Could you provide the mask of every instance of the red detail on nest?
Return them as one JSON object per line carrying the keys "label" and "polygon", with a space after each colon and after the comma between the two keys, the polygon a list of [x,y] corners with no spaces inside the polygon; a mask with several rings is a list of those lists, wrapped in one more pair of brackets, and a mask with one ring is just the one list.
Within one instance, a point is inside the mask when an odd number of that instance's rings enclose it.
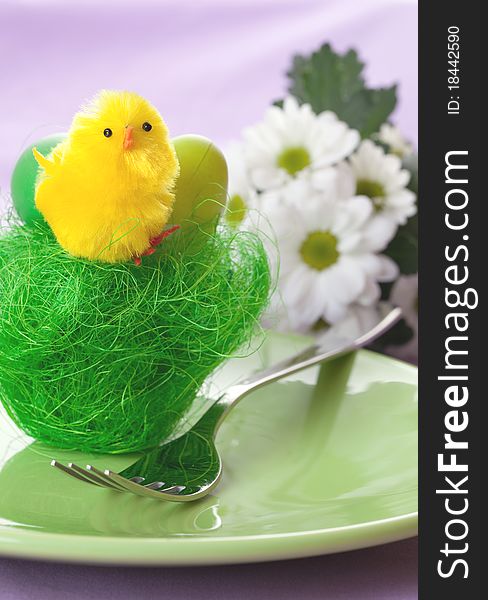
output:
{"label": "red detail on nest", "polygon": [[162,232],[154,238],[150,240],[150,247],[142,253],[142,255],[133,259],[136,266],[141,266],[142,262],[141,257],[144,256],[150,256],[156,252],[156,247],[165,239],[170,235],[179,229],[180,229],[180,225],[175,225],[169,229]]}

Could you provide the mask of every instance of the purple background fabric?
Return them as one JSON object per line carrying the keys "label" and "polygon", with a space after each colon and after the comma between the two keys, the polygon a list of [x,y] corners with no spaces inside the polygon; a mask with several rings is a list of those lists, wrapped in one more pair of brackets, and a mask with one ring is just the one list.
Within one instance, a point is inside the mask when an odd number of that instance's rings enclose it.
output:
{"label": "purple background fabric", "polygon": [[257,564],[214,567],[178,568],[140,568],[88,567],[0,559],[0,600],[264,600],[412,600],[417,598],[416,580],[417,562],[417,540],[413,539],[370,549],[307,559]]}
{"label": "purple background fabric", "polygon": [[[52,132],[65,130],[81,102],[100,88],[130,89],[145,95],[161,110],[173,135],[193,132],[206,135],[222,144],[239,136],[241,129],[259,119],[270,102],[284,94],[284,73],[294,52],[306,53],[328,40],[340,52],[354,46],[367,64],[367,80],[374,85],[400,84],[400,102],[393,119],[415,143],[417,138],[417,3],[413,0],[204,0],[104,0],[67,1],[61,0],[3,0],[0,7],[0,208],[8,203],[10,173],[20,152],[29,143]],[[387,546],[327,557],[261,565],[191,569],[123,569],[65,566],[0,559],[0,600],[20,600],[34,597],[40,600],[107,598],[224,598],[228,599],[269,598],[411,600],[417,597],[416,570],[416,542],[411,540]]]}
{"label": "purple background fabric", "polygon": [[355,46],[367,65],[367,78],[374,86],[400,82],[400,101],[394,119],[415,142],[417,123],[417,6],[414,0],[204,0],[195,3],[188,0],[68,0],[2,0],[0,8],[0,68],[1,83],[0,106],[0,189],[8,193],[10,172],[20,152],[27,144],[49,133],[66,130],[81,102],[101,88],[132,89],[151,99],[164,115],[173,135],[200,133],[222,143],[238,137],[242,128],[260,119],[271,101],[282,96],[285,88],[285,73],[293,53],[307,53],[329,40],[339,52]]}

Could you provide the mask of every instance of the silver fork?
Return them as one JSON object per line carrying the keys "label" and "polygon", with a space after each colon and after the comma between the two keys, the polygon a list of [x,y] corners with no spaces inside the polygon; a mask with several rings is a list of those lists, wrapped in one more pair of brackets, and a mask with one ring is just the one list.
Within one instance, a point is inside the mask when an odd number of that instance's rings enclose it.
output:
{"label": "silver fork", "polygon": [[65,465],[53,459],[51,465],[77,480],[121,492],[127,492],[146,497],[177,502],[194,501],[207,495],[217,487],[222,475],[222,461],[214,442],[219,427],[231,411],[245,396],[259,388],[302,370],[337,358],[371,343],[394,325],[401,318],[401,310],[384,302],[379,308],[373,322],[369,321],[367,326],[362,325],[353,338],[343,333],[340,327],[332,327],[316,340],[314,344],[292,357],[254,374],[228,389],[212,405],[189,431],[151,451],[122,472],[116,473],[110,470],[100,470],[90,464],[83,468],[73,463]]}

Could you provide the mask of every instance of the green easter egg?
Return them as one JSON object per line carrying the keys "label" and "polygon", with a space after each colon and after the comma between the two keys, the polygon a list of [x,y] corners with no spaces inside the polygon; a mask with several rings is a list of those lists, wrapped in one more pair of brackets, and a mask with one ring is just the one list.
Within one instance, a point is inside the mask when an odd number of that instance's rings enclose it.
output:
{"label": "green easter egg", "polygon": [[48,136],[27,147],[21,155],[16,164],[11,179],[11,193],[13,204],[20,219],[27,224],[32,224],[43,219],[42,215],[37,209],[35,205],[35,184],[39,167],[32,153],[33,146],[37,148],[42,155],[48,155],[55,146],[66,138],[66,134],[59,133]]}
{"label": "green easter egg", "polygon": [[212,233],[225,206],[227,197],[228,173],[227,165],[224,155],[211,140],[202,136],[194,135],[184,135],[172,139],[180,165],[180,174],[176,182],[175,197],[175,203],[171,219],[172,223],[181,225],[184,231],[194,228],[193,222],[204,231]]}

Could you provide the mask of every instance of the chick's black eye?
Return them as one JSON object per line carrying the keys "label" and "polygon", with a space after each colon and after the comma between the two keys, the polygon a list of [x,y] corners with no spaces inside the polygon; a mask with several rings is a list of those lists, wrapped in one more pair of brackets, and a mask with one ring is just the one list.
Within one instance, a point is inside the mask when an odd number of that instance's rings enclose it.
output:
{"label": "chick's black eye", "polygon": [[103,132],[104,136],[108,138],[112,136],[112,130],[109,128],[105,128]]}
{"label": "chick's black eye", "polygon": [[142,126],[143,130],[147,132],[151,131],[152,127],[152,125],[150,123],[146,122],[144,122]]}

